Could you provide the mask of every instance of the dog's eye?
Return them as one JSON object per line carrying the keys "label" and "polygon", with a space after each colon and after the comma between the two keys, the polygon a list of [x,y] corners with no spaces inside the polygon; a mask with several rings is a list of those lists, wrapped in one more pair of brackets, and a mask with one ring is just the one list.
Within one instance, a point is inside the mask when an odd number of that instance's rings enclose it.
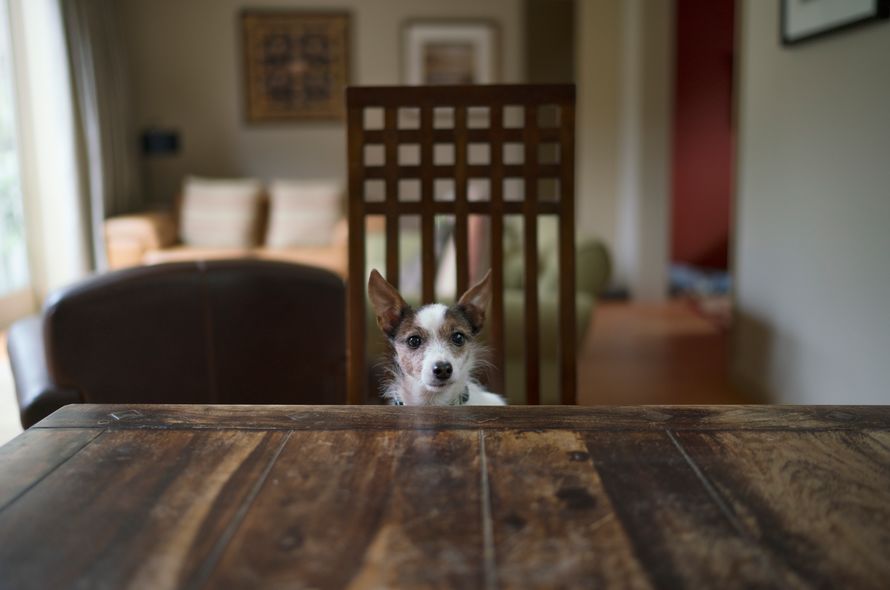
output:
{"label": "dog's eye", "polygon": [[464,345],[466,341],[466,338],[464,334],[460,332],[456,332],[452,334],[451,339],[452,343],[459,347]]}
{"label": "dog's eye", "polygon": [[406,340],[407,344],[410,348],[415,349],[419,348],[422,343],[422,339],[416,335],[412,335]]}

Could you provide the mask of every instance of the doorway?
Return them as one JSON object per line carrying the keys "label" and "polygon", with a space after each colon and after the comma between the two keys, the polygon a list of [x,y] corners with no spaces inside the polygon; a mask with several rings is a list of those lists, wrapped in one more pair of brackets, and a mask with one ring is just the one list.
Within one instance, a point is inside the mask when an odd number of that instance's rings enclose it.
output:
{"label": "doorway", "polygon": [[735,136],[733,117],[735,0],[676,0],[676,47],[674,83],[670,229],[670,287],[672,294],[688,296],[706,314],[717,314],[722,321],[728,321],[731,280],[729,264],[730,222],[733,182],[733,167]]}

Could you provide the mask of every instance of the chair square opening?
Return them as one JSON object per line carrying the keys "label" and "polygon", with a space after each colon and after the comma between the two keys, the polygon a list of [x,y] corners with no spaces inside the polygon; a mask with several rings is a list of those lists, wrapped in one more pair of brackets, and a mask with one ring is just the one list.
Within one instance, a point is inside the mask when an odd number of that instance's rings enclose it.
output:
{"label": "chair square opening", "polygon": [[522,128],[524,125],[525,109],[523,106],[513,105],[507,105],[503,107],[503,124],[504,128]]}
{"label": "chair square opening", "polygon": [[399,129],[419,129],[420,125],[420,108],[408,107],[398,108],[397,124]]}
{"label": "chair square opening", "polygon": [[434,201],[455,201],[455,182],[453,178],[440,178],[434,180]]}
{"label": "chair square opening", "polygon": [[560,161],[560,147],[558,143],[542,143],[538,145],[538,162],[541,164],[558,164]]}
{"label": "chair square opening", "polygon": [[385,182],[381,179],[373,179],[371,180],[366,180],[364,184],[364,197],[366,202],[380,202],[384,201],[386,192],[385,187]]}
{"label": "chair square opening", "polygon": [[453,129],[455,117],[453,107],[435,107],[433,119],[434,128],[439,129]]}
{"label": "chair square opening", "polygon": [[364,166],[381,166],[385,165],[385,153],[384,146],[379,144],[368,144],[364,146]]}
{"label": "chair square opening", "polygon": [[490,144],[484,143],[470,143],[468,146],[468,163],[471,165],[489,165],[491,162],[491,153]]}
{"label": "chair square opening", "polygon": [[417,144],[400,144],[398,147],[398,164],[401,166],[416,166],[420,164],[420,146]]}
{"label": "chair square opening", "polygon": [[363,114],[363,128],[369,130],[379,130],[384,128],[384,109],[380,107],[369,107],[364,109]]}
{"label": "chair square opening", "polygon": [[421,184],[419,179],[400,179],[398,183],[398,188],[399,200],[402,202],[416,202],[421,200]]}
{"label": "chair square opening", "polygon": [[440,165],[453,166],[455,163],[455,149],[454,144],[449,143],[447,144],[434,144],[433,155],[434,165]]}
{"label": "chair square opening", "polygon": [[546,104],[538,107],[537,110],[537,123],[540,128],[552,128],[559,127],[561,123],[560,119],[561,111],[559,105],[553,104]]}
{"label": "chair square opening", "polygon": [[506,165],[522,165],[525,161],[525,146],[521,143],[505,143],[503,146],[503,163]]}

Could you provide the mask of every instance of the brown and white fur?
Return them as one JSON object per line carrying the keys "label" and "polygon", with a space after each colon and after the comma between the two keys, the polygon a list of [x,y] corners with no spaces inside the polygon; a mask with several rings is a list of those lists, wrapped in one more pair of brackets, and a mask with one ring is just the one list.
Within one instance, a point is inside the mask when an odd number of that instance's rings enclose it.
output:
{"label": "brown and white fur", "polygon": [[456,305],[430,304],[415,310],[408,306],[397,290],[384,279],[376,270],[372,270],[368,285],[368,294],[376,315],[378,325],[391,343],[394,355],[393,379],[382,395],[392,404],[401,405],[506,405],[501,396],[486,391],[472,376],[481,363],[479,345],[475,340],[483,326],[487,306],[491,297],[490,272],[460,298]]}

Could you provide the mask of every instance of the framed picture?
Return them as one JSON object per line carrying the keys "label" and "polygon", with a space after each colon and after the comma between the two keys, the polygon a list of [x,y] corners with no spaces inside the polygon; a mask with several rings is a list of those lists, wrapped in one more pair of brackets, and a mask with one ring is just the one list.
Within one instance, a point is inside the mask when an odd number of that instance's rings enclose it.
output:
{"label": "framed picture", "polygon": [[890,17],[890,0],[781,0],[780,11],[781,40],[784,45],[790,45],[856,26]]}
{"label": "framed picture", "polygon": [[448,85],[491,84],[499,81],[499,38],[497,25],[490,21],[477,21],[418,20],[405,23],[402,33],[402,82],[409,85]]}
{"label": "framed picture", "polygon": [[336,120],[345,117],[345,88],[348,82],[349,50],[349,15],[341,12],[267,11],[251,11],[242,12],[247,120],[251,122]]}

